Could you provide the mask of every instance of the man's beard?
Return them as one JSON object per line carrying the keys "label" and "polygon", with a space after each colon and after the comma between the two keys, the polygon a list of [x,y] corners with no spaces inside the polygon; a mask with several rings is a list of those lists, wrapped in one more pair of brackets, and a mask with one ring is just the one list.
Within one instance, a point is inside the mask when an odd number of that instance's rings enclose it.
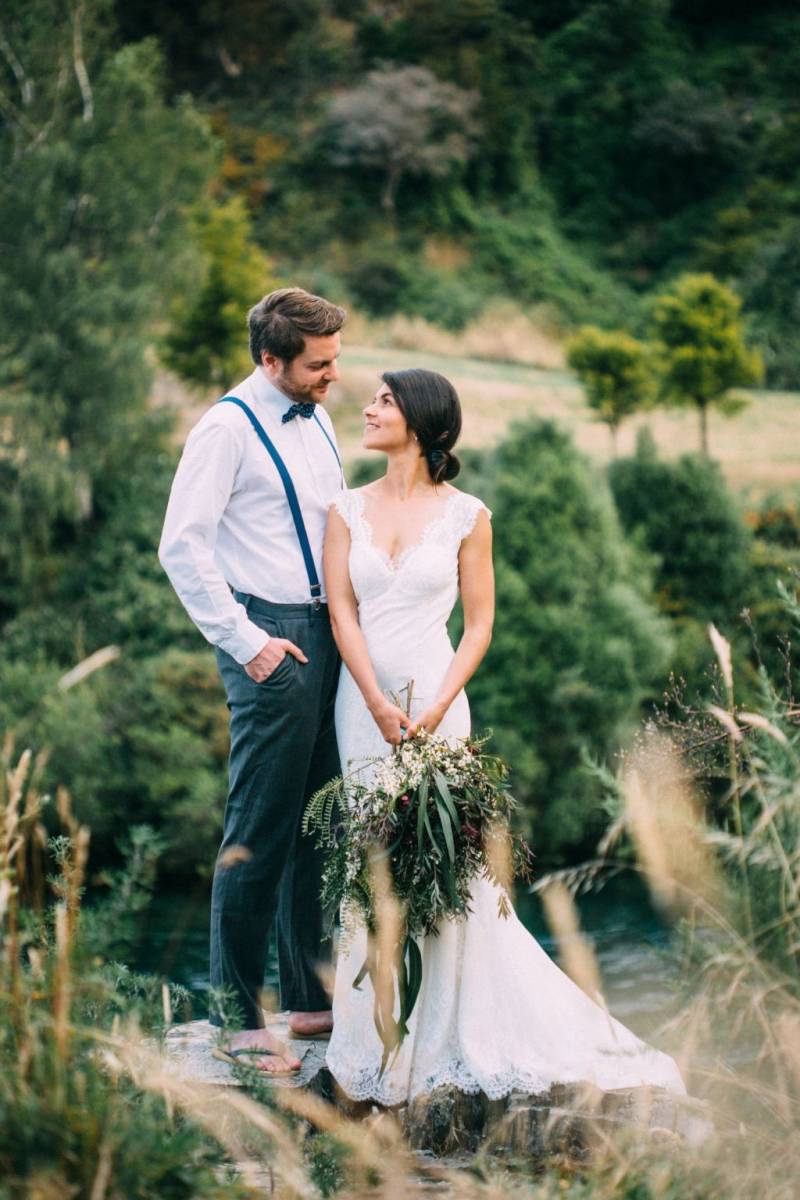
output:
{"label": "man's beard", "polygon": [[316,390],[309,385],[302,386],[295,383],[291,378],[288,372],[284,369],[276,382],[278,387],[289,399],[296,403],[314,402],[318,404]]}

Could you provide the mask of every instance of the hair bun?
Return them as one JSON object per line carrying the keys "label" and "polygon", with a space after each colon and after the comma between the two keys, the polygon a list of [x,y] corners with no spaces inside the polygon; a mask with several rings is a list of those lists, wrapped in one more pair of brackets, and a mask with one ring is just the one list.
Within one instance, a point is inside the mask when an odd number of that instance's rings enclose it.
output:
{"label": "hair bun", "polygon": [[434,483],[438,483],[451,480],[459,474],[460,468],[460,463],[456,455],[447,450],[437,447],[433,447],[425,454]]}

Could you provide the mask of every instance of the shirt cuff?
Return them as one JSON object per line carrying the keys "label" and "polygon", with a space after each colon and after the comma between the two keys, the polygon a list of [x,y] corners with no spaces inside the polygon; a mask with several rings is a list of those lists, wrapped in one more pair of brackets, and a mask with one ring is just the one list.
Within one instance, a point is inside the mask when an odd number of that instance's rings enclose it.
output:
{"label": "shirt cuff", "polygon": [[270,635],[253,623],[249,621],[246,626],[238,630],[234,636],[225,640],[225,642],[220,644],[221,648],[231,655],[240,665],[246,665],[266,646],[270,639]]}

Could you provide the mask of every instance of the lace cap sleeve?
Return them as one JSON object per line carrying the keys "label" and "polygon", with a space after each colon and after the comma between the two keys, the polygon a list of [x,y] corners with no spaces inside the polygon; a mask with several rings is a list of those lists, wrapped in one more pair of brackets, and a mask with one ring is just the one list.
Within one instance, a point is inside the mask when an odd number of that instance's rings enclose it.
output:
{"label": "lace cap sleeve", "polygon": [[478,497],[465,493],[459,505],[458,524],[460,541],[470,535],[474,529],[479,514],[483,510],[491,520],[492,515],[491,510]]}
{"label": "lace cap sleeve", "polygon": [[347,489],[344,489],[336,495],[332,502],[331,507],[335,509],[344,521],[348,528],[352,528],[352,492]]}

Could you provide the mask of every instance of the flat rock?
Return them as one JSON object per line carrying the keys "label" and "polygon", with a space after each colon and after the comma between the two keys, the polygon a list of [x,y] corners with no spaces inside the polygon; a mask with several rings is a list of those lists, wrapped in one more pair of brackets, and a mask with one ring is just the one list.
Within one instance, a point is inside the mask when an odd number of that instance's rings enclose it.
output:
{"label": "flat rock", "polygon": [[700,1143],[713,1131],[706,1104],[656,1088],[644,1087],[605,1092],[588,1084],[556,1086],[539,1095],[515,1094],[493,1102],[483,1095],[466,1095],[446,1086],[412,1102],[401,1115],[411,1147],[441,1156],[470,1152],[484,1146],[538,1158],[559,1155],[580,1161],[588,1158],[615,1135],[625,1131],[636,1131],[654,1141]]}
{"label": "flat rock", "polygon": [[[220,1030],[205,1019],[172,1026],[165,1037],[165,1049],[180,1075],[187,1080],[208,1085],[238,1087],[243,1086],[241,1079],[237,1078],[231,1065],[214,1057],[211,1053],[217,1042]],[[264,1013],[265,1023],[268,1029],[286,1043],[302,1062],[301,1071],[295,1075],[266,1079],[275,1086],[310,1087],[324,1067],[327,1039],[295,1039],[289,1030],[287,1013]]]}
{"label": "flat rock", "polygon": [[[588,1084],[555,1086],[538,1095],[515,1093],[496,1101],[482,1094],[467,1095],[449,1087],[439,1088],[395,1112],[403,1125],[410,1147],[426,1159],[446,1160],[469,1157],[481,1147],[542,1159],[556,1155],[583,1162],[617,1134],[635,1130],[653,1141],[701,1144],[713,1130],[706,1104],[656,1088],[635,1088],[604,1092]],[[203,1085],[244,1087],[230,1065],[211,1056],[219,1031],[207,1021],[195,1021],[172,1027],[165,1038],[165,1048],[181,1077]],[[308,1089],[334,1100],[335,1087],[325,1064],[327,1039],[296,1039],[290,1034],[287,1013],[264,1013],[266,1026],[302,1059],[302,1069],[297,1075],[267,1079],[270,1086]],[[341,1106],[352,1117],[364,1116],[378,1106],[349,1104],[340,1096]]]}

